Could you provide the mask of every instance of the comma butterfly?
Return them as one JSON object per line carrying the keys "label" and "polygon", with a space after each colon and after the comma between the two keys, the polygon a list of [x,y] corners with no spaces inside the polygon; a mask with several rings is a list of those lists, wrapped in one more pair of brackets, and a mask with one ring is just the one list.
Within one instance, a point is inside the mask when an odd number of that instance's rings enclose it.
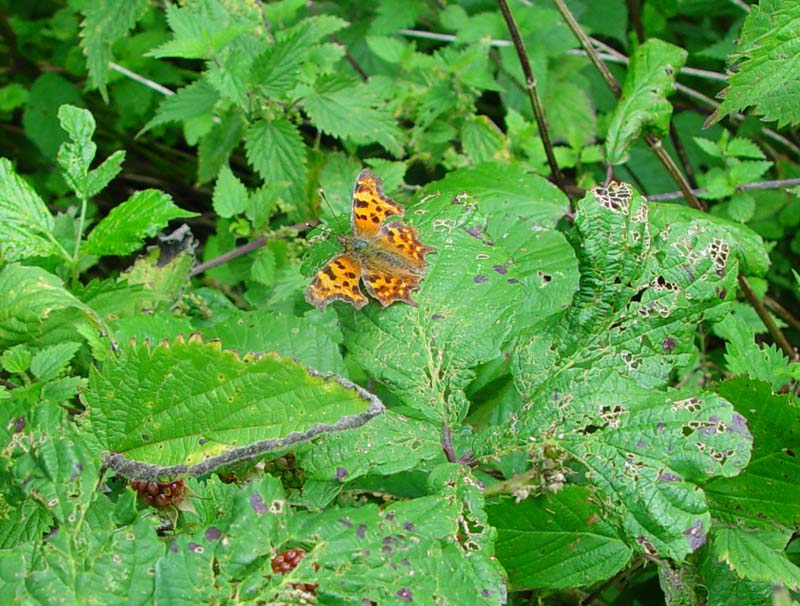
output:
{"label": "comma butterfly", "polygon": [[386,307],[397,300],[416,306],[410,295],[411,291],[417,290],[428,266],[424,256],[436,250],[421,243],[416,228],[397,221],[383,223],[389,216],[404,216],[404,208],[383,194],[381,180],[368,169],[363,169],[357,177],[353,194],[351,217],[352,236],[342,236],[338,238],[344,249],[342,253],[335,256],[319,270],[305,292],[306,301],[321,310],[334,300],[342,300],[360,310],[369,301],[359,288],[359,282],[363,281],[367,293]]}

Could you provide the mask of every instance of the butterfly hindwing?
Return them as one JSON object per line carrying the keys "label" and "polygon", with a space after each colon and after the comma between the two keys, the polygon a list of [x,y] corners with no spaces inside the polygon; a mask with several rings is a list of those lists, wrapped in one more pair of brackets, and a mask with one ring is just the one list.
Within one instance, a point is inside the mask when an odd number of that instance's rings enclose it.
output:
{"label": "butterfly hindwing", "polygon": [[305,300],[322,311],[330,303],[336,300],[341,300],[351,304],[358,310],[369,302],[360,289],[359,284],[363,270],[360,262],[353,254],[345,253],[336,256],[320,269],[305,292]]}

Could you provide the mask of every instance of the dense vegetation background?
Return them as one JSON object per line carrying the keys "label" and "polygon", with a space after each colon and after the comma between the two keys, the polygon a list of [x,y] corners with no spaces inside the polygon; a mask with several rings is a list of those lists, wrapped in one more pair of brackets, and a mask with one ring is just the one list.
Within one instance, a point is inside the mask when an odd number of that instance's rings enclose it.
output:
{"label": "dense vegetation background", "polygon": [[[1,604],[615,604],[794,604],[800,591],[800,411],[798,404],[800,192],[800,2],[786,0],[428,1],[331,2],[226,0],[61,2],[0,0],[0,596]],[[307,284],[348,235],[353,181],[364,166],[378,175],[426,246],[434,247],[415,305],[371,303],[359,311],[340,301],[319,312],[303,299]]]}

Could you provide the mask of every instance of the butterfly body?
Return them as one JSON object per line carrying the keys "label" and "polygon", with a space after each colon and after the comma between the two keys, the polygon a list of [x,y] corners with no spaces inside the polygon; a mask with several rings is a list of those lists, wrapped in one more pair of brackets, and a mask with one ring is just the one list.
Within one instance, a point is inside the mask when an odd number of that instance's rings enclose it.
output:
{"label": "butterfly body", "polygon": [[383,222],[391,216],[403,216],[404,208],[383,194],[380,179],[365,168],[358,176],[354,190],[351,217],[352,236],[339,236],[339,241],[344,251],[332,259],[318,272],[305,292],[306,301],[322,310],[335,299],[346,302],[359,309],[369,302],[359,287],[362,282],[368,294],[377,300],[385,307],[396,301],[416,305],[409,294],[418,288],[428,266],[424,256],[435,250],[419,242],[416,228],[397,221]]}

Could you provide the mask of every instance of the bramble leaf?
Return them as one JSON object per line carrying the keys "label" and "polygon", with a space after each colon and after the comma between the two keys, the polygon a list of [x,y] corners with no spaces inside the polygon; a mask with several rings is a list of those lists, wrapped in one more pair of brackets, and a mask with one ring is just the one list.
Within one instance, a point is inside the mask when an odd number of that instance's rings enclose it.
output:
{"label": "bramble leaf", "polygon": [[585,487],[571,486],[562,492],[549,496],[546,501],[530,499],[517,503],[509,496],[487,504],[487,511],[491,524],[498,529],[497,555],[510,577],[510,581],[515,587],[561,589],[590,585],[611,577],[621,570],[631,559],[632,551],[619,536],[614,526],[596,515],[596,508],[590,504],[591,492]]}
{"label": "bramble leaf", "polygon": [[150,189],[135,193],[129,199],[113,209],[91,232],[85,244],[86,254],[107,255],[126,255],[142,247],[145,237],[152,237],[172,219],[197,216],[197,213],[183,210],[176,206],[169,195],[159,190]]}
{"label": "bramble leaf", "polygon": [[118,355],[106,359],[101,370],[93,369],[83,398],[89,410],[91,430],[103,449],[110,452],[107,461],[117,472],[129,477],[146,479],[181,474],[198,475],[242,459],[251,459],[267,451],[309,439],[320,433],[359,426],[384,409],[377,398],[342,379],[312,375],[297,363],[276,354],[238,356],[235,352],[223,351],[218,343],[205,344],[193,337],[188,343],[180,339],[155,346],[133,344],[123,347]]}
{"label": "bramble leaf", "polygon": [[667,135],[673,107],[666,98],[672,91],[677,73],[686,60],[687,51],[654,38],[641,45],[632,56],[621,97],[613,114],[606,139],[606,160],[613,165],[624,164],[628,159],[628,148],[643,132],[652,132],[660,136]]}
{"label": "bramble leaf", "polygon": [[36,256],[61,255],[66,258],[68,254],[57,243],[52,233],[55,225],[54,219],[38,194],[23,178],[16,174],[11,163],[6,158],[0,158],[0,261],[19,261],[28,257]]}

